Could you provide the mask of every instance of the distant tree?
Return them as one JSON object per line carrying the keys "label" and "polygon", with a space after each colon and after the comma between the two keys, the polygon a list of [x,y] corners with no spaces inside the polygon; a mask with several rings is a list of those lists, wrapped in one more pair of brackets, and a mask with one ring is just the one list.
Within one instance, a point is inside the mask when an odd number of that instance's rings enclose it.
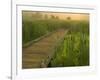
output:
{"label": "distant tree", "polygon": [[54,18],[59,19],[59,17],[57,16]]}
{"label": "distant tree", "polygon": [[71,17],[69,16],[68,15],[67,20],[71,20]]}
{"label": "distant tree", "polygon": [[51,19],[55,19],[55,16],[53,15],[51,15]]}

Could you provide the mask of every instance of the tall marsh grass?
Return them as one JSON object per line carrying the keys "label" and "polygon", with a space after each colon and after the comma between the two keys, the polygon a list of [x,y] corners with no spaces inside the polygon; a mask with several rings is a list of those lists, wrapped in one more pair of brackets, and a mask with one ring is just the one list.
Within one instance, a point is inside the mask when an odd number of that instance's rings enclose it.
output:
{"label": "tall marsh grass", "polygon": [[49,66],[54,67],[59,67],[74,66],[88,66],[89,64],[89,24],[86,22],[82,22],[78,21],[80,22],[75,22],[71,25],[73,26],[70,26],[69,33],[66,35],[64,40],[60,47],[57,48],[55,52],[56,55],[55,56],[51,61],[49,65]]}

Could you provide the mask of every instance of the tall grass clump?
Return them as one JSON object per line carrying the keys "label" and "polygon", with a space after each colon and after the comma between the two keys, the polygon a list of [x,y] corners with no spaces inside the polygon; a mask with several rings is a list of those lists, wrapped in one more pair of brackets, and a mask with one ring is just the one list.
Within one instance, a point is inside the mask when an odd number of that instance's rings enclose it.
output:
{"label": "tall grass clump", "polygon": [[74,66],[88,66],[89,64],[89,24],[86,22],[82,22],[78,21],[80,22],[74,22],[71,26],[69,30],[69,32],[65,37],[63,43],[61,43],[61,46],[56,49],[55,54],[56,54],[55,56],[51,61],[49,65],[50,66],[55,67],[59,67]]}
{"label": "tall grass clump", "polygon": [[66,26],[66,29],[68,25],[66,24],[68,24],[67,21],[52,19],[44,20],[46,19],[43,20],[41,19],[39,20],[31,20],[33,21],[23,20],[22,23],[22,34],[23,40],[22,38],[23,42],[22,40],[23,44],[24,44],[32,40],[34,40],[46,34],[50,34],[49,33],[57,30],[61,28],[65,28]]}

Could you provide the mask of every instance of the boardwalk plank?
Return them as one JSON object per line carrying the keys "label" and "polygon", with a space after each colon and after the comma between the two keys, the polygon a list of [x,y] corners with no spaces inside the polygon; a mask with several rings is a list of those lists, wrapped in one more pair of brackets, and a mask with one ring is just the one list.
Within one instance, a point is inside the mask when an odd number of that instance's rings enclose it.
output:
{"label": "boardwalk plank", "polygon": [[55,51],[55,49],[64,38],[65,34],[66,36],[67,31],[63,29],[59,29],[61,30],[58,30],[50,35],[45,37],[44,38],[40,40],[35,43],[33,43],[29,46],[28,47],[24,47],[22,50],[22,68],[25,69],[30,68],[34,68],[47,67],[51,59],[52,58],[53,58]]}

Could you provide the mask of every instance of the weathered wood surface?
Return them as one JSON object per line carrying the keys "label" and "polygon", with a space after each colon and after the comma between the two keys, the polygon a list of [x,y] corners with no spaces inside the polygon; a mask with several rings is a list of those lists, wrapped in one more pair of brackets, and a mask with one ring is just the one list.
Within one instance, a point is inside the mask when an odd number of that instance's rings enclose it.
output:
{"label": "weathered wood surface", "polygon": [[57,47],[61,42],[64,38],[65,34],[66,36],[67,31],[63,29],[59,29],[61,30],[56,30],[58,31],[54,32],[48,36],[47,36],[44,38],[40,40],[35,43],[33,43],[29,46],[27,47],[23,47],[22,52],[22,67],[23,69],[30,68],[34,68],[47,67],[50,61],[53,57],[55,52],[55,50]]}

